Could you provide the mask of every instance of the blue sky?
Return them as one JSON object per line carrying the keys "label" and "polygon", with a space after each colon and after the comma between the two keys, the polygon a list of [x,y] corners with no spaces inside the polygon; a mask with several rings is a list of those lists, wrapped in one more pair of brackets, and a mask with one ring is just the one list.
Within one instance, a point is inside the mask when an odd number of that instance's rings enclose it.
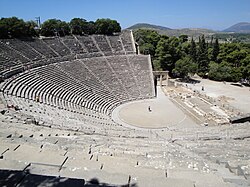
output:
{"label": "blue sky", "polygon": [[116,19],[121,25],[123,29],[137,23],[149,23],[174,28],[185,28],[189,27],[196,28],[207,28],[217,30],[221,30],[239,22],[250,22],[250,0],[170,0],[0,0],[0,17],[7,17],[16,16],[25,20],[34,20],[36,16],[40,16],[42,21],[52,18],[60,19],[65,21],[69,21],[75,17],[80,17],[90,21],[94,21],[99,18],[107,18]]}

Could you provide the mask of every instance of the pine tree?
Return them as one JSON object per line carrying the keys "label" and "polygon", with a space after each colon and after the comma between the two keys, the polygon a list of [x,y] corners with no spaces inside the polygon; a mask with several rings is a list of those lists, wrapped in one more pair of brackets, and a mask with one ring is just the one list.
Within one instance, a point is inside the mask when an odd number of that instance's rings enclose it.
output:
{"label": "pine tree", "polygon": [[212,47],[214,39],[212,35],[210,42],[210,46],[208,47]]}
{"label": "pine tree", "polygon": [[209,63],[208,56],[208,46],[205,40],[204,34],[201,38],[199,37],[198,49],[197,54],[198,70],[200,74],[201,76],[202,74],[202,76],[206,74],[208,70],[208,61]]}
{"label": "pine tree", "polygon": [[218,59],[217,58],[220,50],[219,45],[217,37],[215,41],[213,44],[212,53],[211,60],[215,62],[218,62]]}
{"label": "pine tree", "polygon": [[190,52],[190,56],[193,62],[196,62],[197,60],[197,55],[196,44],[193,39],[193,36],[191,40]]}

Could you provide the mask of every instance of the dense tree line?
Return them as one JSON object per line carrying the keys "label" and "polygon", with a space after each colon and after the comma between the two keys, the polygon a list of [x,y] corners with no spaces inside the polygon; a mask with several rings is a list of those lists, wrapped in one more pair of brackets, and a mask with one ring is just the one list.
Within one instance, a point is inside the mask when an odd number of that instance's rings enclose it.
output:
{"label": "dense tree line", "polygon": [[64,36],[73,34],[80,35],[100,34],[111,35],[114,33],[121,31],[121,27],[119,23],[115,20],[107,19],[97,19],[95,22],[91,21],[87,21],[81,18],[73,18],[69,23],[58,19],[50,19],[41,24],[41,28],[38,28],[37,24],[33,21],[28,21],[26,22],[22,19],[15,17],[9,18],[0,18],[0,38],[10,38],[29,37],[40,36],[38,35],[47,36]]}
{"label": "dense tree line", "polygon": [[207,77],[214,80],[223,81],[239,81],[242,79],[250,80],[250,45],[241,43],[219,43],[217,39],[212,38],[208,43],[202,35],[196,43],[192,38],[189,42],[188,37],[184,35],[177,37],[169,37],[165,35],[161,35],[156,32],[157,31],[140,29],[134,32],[136,42],[139,44],[141,54],[151,54],[153,65],[155,70],[168,70],[172,76],[186,78],[195,73],[203,77]]}
{"label": "dense tree line", "polygon": [[12,17],[10,18],[1,18],[0,21],[0,38],[8,38],[12,37],[14,38],[26,36],[36,36],[37,34],[37,32],[35,30],[36,23],[32,21],[25,22],[25,21],[16,17]]}

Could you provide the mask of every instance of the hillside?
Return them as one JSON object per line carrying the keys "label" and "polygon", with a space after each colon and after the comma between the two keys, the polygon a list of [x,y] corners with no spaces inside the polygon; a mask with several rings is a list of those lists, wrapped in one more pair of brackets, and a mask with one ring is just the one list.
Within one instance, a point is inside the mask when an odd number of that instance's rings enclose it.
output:
{"label": "hillside", "polygon": [[224,30],[224,32],[228,32],[243,33],[250,33],[250,23],[246,22],[240,22],[242,23],[238,23]]}
{"label": "hillside", "polygon": [[139,23],[127,28],[130,29],[134,30],[141,29],[149,29],[157,31],[160,34],[169,35],[167,36],[172,36],[189,35],[187,36],[192,37],[197,41],[198,41],[198,37],[202,35],[205,35],[206,39],[209,40],[213,37],[218,38],[220,43],[229,42],[237,42],[250,43],[250,23],[242,23],[236,24],[233,26],[221,32],[202,28],[190,28],[176,29],[172,29],[167,27],[150,24],[144,23]]}
{"label": "hillside", "polygon": [[145,28],[145,29],[149,29],[164,30],[173,30],[167,27],[155,25],[144,23],[139,23],[137,24],[136,24],[126,29],[131,29],[133,30]]}
{"label": "hillside", "polygon": [[190,37],[195,37],[195,38],[201,35],[209,36],[214,34],[217,32],[208,29],[194,28],[175,29],[173,29],[166,27],[149,24],[143,23],[139,23],[127,28],[130,29],[134,30],[141,29],[150,29],[158,31],[161,34],[165,34],[169,36],[174,36],[187,35]]}
{"label": "hillside", "polygon": [[182,29],[176,29],[170,30],[165,32],[164,34],[166,34],[170,36],[174,36],[187,35],[190,37],[194,37],[195,38],[202,35],[209,36],[210,36],[216,33],[217,32],[208,29],[198,28],[184,28]]}

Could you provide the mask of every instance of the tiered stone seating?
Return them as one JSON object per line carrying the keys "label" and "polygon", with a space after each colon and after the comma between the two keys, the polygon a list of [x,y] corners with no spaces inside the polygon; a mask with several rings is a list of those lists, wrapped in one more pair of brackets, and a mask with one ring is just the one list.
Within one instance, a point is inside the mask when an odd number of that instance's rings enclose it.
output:
{"label": "tiered stone seating", "polygon": [[43,55],[42,55],[35,50],[31,47],[21,40],[15,39],[3,39],[2,41],[6,44],[13,49],[14,49],[20,52],[26,57],[32,61],[35,61],[42,58]]}
{"label": "tiered stone seating", "polygon": [[109,96],[109,100],[104,100],[104,93],[99,92],[99,94],[93,92],[92,89],[87,88],[83,83],[75,79],[72,79],[72,77],[60,70],[57,66],[53,65],[49,65],[44,67],[33,70],[28,73],[21,75],[15,79],[14,83],[10,84],[5,89],[9,94],[33,100],[35,100],[38,96],[40,101],[45,103],[64,108],[67,107],[65,103],[68,105],[68,102],[91,109],[91,110],[96,111],[103,113],[108,113],[118,102],[110,99],[110,93],[106,93],[105,97]]}
{"label": "tiered stone seating", "polygon": [[10,59],[9,59],[5,56],[0,56],[0,71],[2,71],[6,68],[11,67],[15,65],[14,63],[11,63]]}
{"label": "tiered stone seating", "polygon": [[61,37],[62,42],[70,49],[71,53],[76,54],[88,53],[87,52],[87,51],[79,42],[79,40],[76,40],[74,36],[66,36],[62,38]]}
{"label": "tiered stone seating", "polygon": [[153,91],[153,84],[150,76],[151,72],[150,65],[147,57],[134,55],[124,56],[120,56],[100,57],[88,58],[77,60],[66,61],[62,63],[53,63],[46,66],[31,70],[28,72],[17,77],[10,85],[10,83],[2,89],[13,95],[29,99],[34,100],[39,96],[42,102],[56,106],[66,107],[67,102],[73,103],[102,113],[108,114],[119,104],[132,100],[142,98],[149,98],[154,96]]}
{"label": "tiered stone seating", "polygon": [[108,41],[104,35],[94,35],[93,38],[96,43],[96,44],[99,48],[104,54],[104,55],[108,56],[112,54],[113,54],[110,44],[109,45]]}
{"label": "tiered stone seating", "polygon": [[26,63],[30,60],[28,59],[23,56],[17,51],[13,50],[8,44],[4,43],[1,40],[0,42],[0,49],[1,57],[2,55],[5,59],[9,59],[8,64],[3,64],[5,63],[3,62],[0,63],[5,65],[3,66],[7,66],[5,67],[8,68],[24,63]]}
{"label": "tiered stone seating", "polygon": [[94,42],[92,38],[90,37],[92,36],[76,36],[76,38],[80,41],[83,46],[85,46],[89,54],[90,53],[98,53],[100,52]]}
{"label": "tiered stone seating", "polygon": [[123,55],[121,56],[114,56],[105,58],[110,62],[110,64],[111,68],[115,71],[118,78],[124,86],[129,94],[131,99],[138,99],[140,96],[140,92],[139,88],[137,84],[137,80],[136,80],[132,69],[129,64],[127,56]]}
{"label": "tiered stone seating", "polygon": [[[52,65],[51,65],[44,68],[40,68],[37,72],[38,76],[45,79],[46,82],[53,85],[50,91],[52,91],[52,95],[59,97],[59,99],[61,99],[81,105],[82,104],[80,98],[79,99],[80,95],[82,97],[83,96],[81,92],[76,88],[74,86],[74,82],[61,72],[58,72],[57,68]],[[55,102],[55,105],[57,105],[57,102]],[[70,84],[72,83],[73,85]],[[71,97],[68,96],[70,95]]]}
{"label": "tiered stone seating", "polygon": [[39,39],[35,38],[11,39],[0,39],[0,65],[1,75],[2,77],[4,72],[9,71],[7,76],[3,77],[9,77],[24,70],[60,61],[60,57],[65,59],[63,61],[75,58],[79,59],[86,58],[98,57],[103,56],[108,56],[128,54],[135,54],[133,43],[133,39],[130,31],[123,31],[120,35],[108,36],[97,35],[89,36],[75,36],[55,37]]}
{"label": "tiered stone seating", "polygon": [[[84,123],[104,125],[110,123],[112,111],[120,104],[134,100],[154,97],[153,90],[152,71],[148,57],[142,56],[138,56],[134,54],[132,44],[131,33],[127,33],[120,36],[103,36],[99,35],[87,36],[68,36],[61,38],[27,39],[20,40],[16,39],[0,40],[0,69],[5,78],[12,78],[5,81],[1,86],[1,90],[8,99],[25,110],[21,111],[38,119],[40,114],[44,114],[41,118],[46,121],[46,113],[43,108],[52,113],[47,121],[48,124],[52,120],[53,124],[58,122],[62,123],[71,119],[77,123]],[[57,120],[58,112],[62,120]],[[103,117],[110,121],[102,121]],[[7,67],[9,68],[7,73],[5,72]],[[30,105],[35,106],[30,109]],[[67,116],[64,119],[63,115]]]}
{"label": "tiered stone seating", "polygon": [[71,54],[69,49],[61,42],[60,38],[47,38],[43,39],[43,40],[50,48],[54,50],[54,52],[55,52],[61,56],[65,56]]}
{"label": "tiered stone seating", "polygon": [[82,59],[81,62],[85,64],[91,72],[92,72],[99,77],[99,80],[105,84],[112,92],[115,96],[122,100],[128,100],[129,98],[129,96],[127,92],[121,83],[116,74],[111,68],[109,65],[108,61],[104,58],[92,58],[88,59]]}
{"label": "tiered stone seating", "polygon": [[64,71],[72,77],[76,79],[77,81],[81,83],[85,86],[87,90],[91,90],[94,93],[103,97],[107,102],[111,102],[115,105],[120,102],[119,101],[116,97],[113,97],[111,90],[109,90],[107,86],[106,86],[98,79],[98,75],[96,75],[90,72],[84,63],[80,62],[82,61],[75,60],[70,62],[57,64],[57,66],[63,69],[63,71]]}
{"label": "tiered stone seating", "polygon": [[152,71],[152,68],[150,63],[149,62],[148,56],[140,55],[129,55],[128,57],[131,64],[131,68],[136,72],[135,76],[139,83],[139,88],[143,97],[150,97],[154,96],[153,83],[152,84],[153,79],[151,71]]}
{"label": "tiered stone seating", "polygon": [[[3,65],[10,60],[8,58],[4,56],[0,56],[0,61],[2,66]],[[2,55],[2,54],[1,53],[1,55]]]}
{"label": "tiered stone seating", "polygon": [[[250,148],[248,139],[242,140],[235,140],[230,137],[220,140],[210,139],[202,139],[203,134],[206,138],[211,138],[216,134],[230,134],[238,137],[243,132],[248,135],[250,124],[241,124],[237,126],[225,127],[215,127],[212,130],[210,127],[190,129],[184,129],[173,131],[160,129],[148,130],[136,130],[126,129],[119,126],[107,125],[90,125],[90,122],[79,124],[77,120],[77,114],[59,110],[50,106],[43,106],[42,104],[17,98],[11,97],[13,103],[25,106],[24,110],[36,111],[37,116],[41,116],[39,120],[48,119],[52,120],[48,123],[39,123],[40,126],[33,128],[26,118],[17,119],[16,114],[10,116],[11,108],[7,114],[0,116],[1,126],[1,137],[0,148],[2,155],[1,164],[2,168],[21,170],[27,168],[30,173],[42,174],[46,173],[60,178],[60,176],[77,177],[82,176],[87,181],[94,176],[103,181],[114,184],[108,186],[119,186],[117,180],[122,181],[122,184],[126,184],[130,175],[136,186],[229,186],[249,186],[249,154]],[[59,130],[55,128],[70,128],[70,125],[75,127],[75,131],[69,130]],[[62,170],[58,172],[59,166],[67,159]],[[25,179],[20,185],[27,184]],[[153,177],[157,177],[157,181],[150,179]],[[44,184],[52,185],[51,183],[44,181]],[[3,176],[7,181],[11,181],[7,177]],[[54,121],[58,120],[60,125]],[[194,132],[199,132],[199,136]],[[6,184],[4,179],[2,184]],[[218,136],[220,139],[224,136]],[[31,166],[27,165],[31,162]]]}
{"label": "tiered stone seating", "polygon": [[39,53],[46,57],[47,58],[49,58],[58,57],[58,53],[57,55],[52,49],[48,47],[49,46],[40,39],[26,38],[27,39],[23,39],[23,40],[26,44],[30,46]]}
{"label": "tiered stone seating", "polygon": [[120,36],[125,50],[126,52],[126,54],[135,54],[134,43],[133,44],[132,39],[131,35],[132,35],[131,31],[126,30],[122,32]]}
{"label": "tiered stone seating", "polygon": [[59,108],[34,101],[25,99],[24,98],[5,96],[7,100],[8,105],[18,106],[22,112],[29,116],[33,116],[37,122],[41,125],[49,126],[53,125],[55,127],[65,129],[75,129],[82,130],[86,128],[94,130],[99,129],[103,127],[108,124],[114,124],[109,117],[103,114],[87,109],[83,107],[76,106],[70,110],[66,109]]}
{"label": "tiered stone seating", "polygon": [[113,35],[115,36],[107,36],[108,39],[112,48],[113,53],[115,54],[122,55],[120,54],[125,54],[125,50],[123,48],[121,38],[117,35]]}

